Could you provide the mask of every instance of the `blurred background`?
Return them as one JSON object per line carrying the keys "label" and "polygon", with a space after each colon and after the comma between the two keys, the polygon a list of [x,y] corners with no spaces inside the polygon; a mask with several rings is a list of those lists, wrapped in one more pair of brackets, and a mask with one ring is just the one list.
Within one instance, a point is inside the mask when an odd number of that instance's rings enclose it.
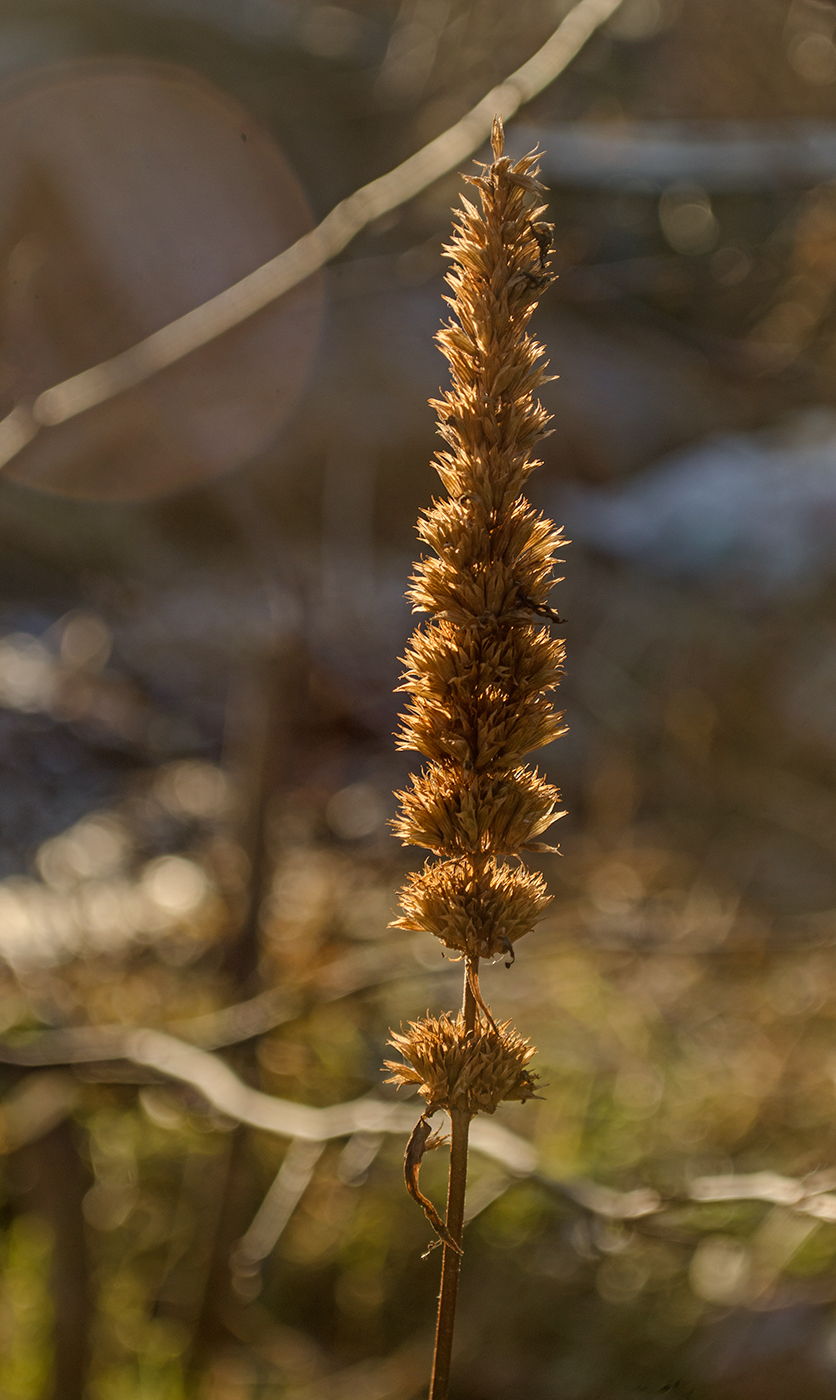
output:
{"label": "blurred background", "polygon": [[[175,368],[33,440],[0,477],[0,1154],[0,1393],[5,1399],[410,1400],[426,1387],[438,1269],[424,1218],[402,1190],[403,1132],[356,1131],[318,1147],[235,1123],[189,1086],[129,1057],[127,1030],[156,1026],[218,1055],[250,1086],[318,1108],[367,1095],[394,1104],[380,1071],[389,1026],[456,1004],[461,976],[430,939],[387,931],[401,877],[422,858],[397,846],[386,825],[410,762],[392,748],[415,516],[434,492],[432,396],[446,375],[432,338],[442,315],[442,249],[463,181],[456,173],[369,228],[319,276]],[[544,1100],[498,1113],[518,1158],[474,1150],[455,1380],[458,1400],[779,1400],[836,1396],[836,961],[836,7],[831,0],[626,0],[566,72],[508,127],[512,153],[542,144],[560,278],[545,294],[535,325],[558,378],[544,394],[555,419],[532,495],[572,536],[558,607],[567,620],[566,735],[541,761],[565,794],[561,859],[544,862],[555,904],[512,968],[485,969],[487,998],[538,1044]],[[130,345],[274,256],[346,196],[446,129],[546,39],[570,4],[556,0],[3,0],[0,4],[0,412]],[[425,1165],[424,1188],[442,1200],[445,1161]]]}

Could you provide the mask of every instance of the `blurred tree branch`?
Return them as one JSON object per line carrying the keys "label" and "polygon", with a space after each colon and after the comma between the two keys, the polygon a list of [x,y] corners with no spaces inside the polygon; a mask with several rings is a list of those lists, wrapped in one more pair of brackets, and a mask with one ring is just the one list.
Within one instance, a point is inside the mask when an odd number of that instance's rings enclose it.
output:
{"label": "blurred tree branch", "polygon": [[[59,1076],[51,1075],[52,1085],[47,1087],[45,1075],[33,1076],[38,1086],[29,1090],[28,1141],[18,1141],[31,1185],[20,1194],[18,1206],[30,1196],[38,1214],[47,1221],[52,1237],[52,1253],[49,1274],[49,1285],[54,1315],[50,1377],[45,1400],[82,1400],[86,1393],[94,1306],[90,1275],[91,1269],[82,1204],[91,1184],[91,1172],[78,1151],[74,1124],[66,1118],[71,1109],[67,1096],[62,1121],[55,1121]],[[21,1131],[26,1119],[27,1090],[23,1086],[11,1099]],[[38,1114],[53,1093],[52,1123]]]}
{"label": "blurred tree branch", "polygon": [[[247,1000],[208,1013],[171,1022],[161,1029],[207,1051],[234,1046],[255,1038],[302,1015],[306,1007],[302,989],[294,993],[278,988],[271,988]],[[127,1037],[142,1027],[124,1024],[72,1027],[44,1031],[19,1044],[0,1041],[0,1062],[28,1068],[58,1065],[92,1063],[124,1058]],[[401,938],[384,949],[377,946],[350,953],[317,970],[315,994],[310,1001],[330,1002],[367,988],[412,975],[426,977],[450,971],[450,964],[416,965],[411,953],[419,941]]]}
{"label": "blurred tree branch", "polygon": [[598,29],[619,7],[623,0],[578,0],[550,37],[530,59],[484,97],[464,117],[388,173],[362,187],[340,203],[317,226],[284,251],[224,291],[143,339],[131,348],[42,392],[31,406],[19,403],[0,424],[0,467],[5,465],[45,427],[57,425],[145,380],[238,325],[312,275],[346,247],[364,227],[407,202],[475,152],[487,138],[496,115],[506,122],[529,100],[555,80]]}
{"label": "blurred tree branch", "polygon": [[[294,1143],[320,1144],[359,1133],[408,1134],[414,1126],[415,1106],[384,1102],[371,1095],[322,1109],[281,1099],[245,1084],[220,1057],[155,1029],[131,1029],[122,1033],[121,1049],[110,1039],[104,1058],[120,1058],[188,1086],[221,1114],[243,1125],[290,1139]],[[544,1172],[532,1143],[493,1120],[477,1119],[471,1130],[472,1147],[508,1170],[510,1180],[531,1177],[593,1217],[627,1222],[658,1214],[672,1205],[726,1201],[757,1201],[782,1206],[823,1221],[836,1221],[836,1171],[823,1170],[798,1179],[767,1171],[695,1177],[683,1192],[664,1198],[650,1187],[621,1192],[589,1180],[559,1181]],[[68,1075],[37,1075],[0,1104],[0,1121],[8,1134],[10,1122],[18,1122],[16,1147],[48,1132],[77,1106],[78,1090]],[[3,1046],[2,1059],[10,1060],[12,1052]]]}

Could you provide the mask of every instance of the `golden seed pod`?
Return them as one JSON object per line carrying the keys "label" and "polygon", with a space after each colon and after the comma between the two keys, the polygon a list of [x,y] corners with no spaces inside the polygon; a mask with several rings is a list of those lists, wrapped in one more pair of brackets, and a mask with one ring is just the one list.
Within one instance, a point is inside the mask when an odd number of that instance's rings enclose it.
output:
{"label": "golden seed pod", "polygon": [[429,1017],[409,1024],[409,1031],[393,1034],[389,1043],[402,1055],[405,1063],[387,1061],[385,1066],[393,1072],[387,1081],[399,1085],[416,1084],[429,1109],[459,1110],[472,1115],[478,1112],[493,1113],[501,1102],[509,1100],[526,1101],[535,1096],[536,1076],[526,1068],[535,1051],[507,1022],[496,1027],[480,1025],[468,1031],[461,1013],[456,1017],[444,1014],[437,1018]]}
{"label": "golden seed pod", "polygon": [[470,494],[455,502],[441,501],[426,513],[419,527],[419,536],[437,552],[435,557],[424,558],[417,566],[407,595],[416,610],[431,613],[465,627],[475,623],[530,625],[532,612],[547,604],[551,590],[557,582],[554,551],[563,541],[552,523],[534,511],[521,496],[492,520]]}

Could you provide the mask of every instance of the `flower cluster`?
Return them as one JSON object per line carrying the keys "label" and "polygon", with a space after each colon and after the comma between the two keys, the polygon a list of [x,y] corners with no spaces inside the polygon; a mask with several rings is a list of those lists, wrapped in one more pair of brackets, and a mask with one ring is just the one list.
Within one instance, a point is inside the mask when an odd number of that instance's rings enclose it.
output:
{"label": "flower cluster", "polygon": [[480,1025],[469,1031],[466,1027],[461,1013],[455,1018],[447,1014],[410,1023],[408,1032],[393,1035],[391,1042],[407,1063],[386,1062],[386,1067],[393,1071],[388,1082],[399,1084],[418,1084],[429,1109],[461,1110],[471,1115],[481,1112],[493,1113],[500,1102],[511,1100],[525,1101],[534,1096],[536,1077],[525,1068],[536,1051],[507,1022],[498,1026]]}
{"label": "flower cluster", "polygon": [[420,873],[409,876],[400,896],[403,914],[392,926],[431,933],[447,947],[460,955],[491,959],[499,953],[513,958],[513,944],[532,928],[548,907],[550,899],[541,876],[522,867],[512,867],[491,857],[477,868],[466,858],[428,863]]}

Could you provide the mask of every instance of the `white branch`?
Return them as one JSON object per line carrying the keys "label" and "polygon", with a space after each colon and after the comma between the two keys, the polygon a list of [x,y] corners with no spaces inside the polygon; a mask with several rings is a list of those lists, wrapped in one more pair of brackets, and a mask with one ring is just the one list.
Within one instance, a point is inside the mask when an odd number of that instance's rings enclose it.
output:
{"label": "white branch", "polygon": [[[409,1135],[415,1124],[416,1104],[396,1104],[368,1096],[326,1108],[316,1108],[276,1097],[246,1085],[219,1056],[156,1029],[123,1030],[117,1043],[115,1033],[108,1033],[106,1047],[101,1034],[91,1027],[99,1052],[106,1048],[108,1058],[122,1058],[194,1089],[221,1114],[244,1125],[301,1143],[320,1144],[359,1133]],[[649,1187],[622,1192],[589,1180],[560,1181],[543,1170],[535,1145],[488,1117],[476,1116],[471,1127],[471,1146],[504,1168],[513,1180],[533,1176],[587,1213],[606,1219],[628,1221],[659,1214],[672,1205],[758,1200],[824,1221],[836,1221],[836,1171],[820,1171],[798,1180],[767,1171],[694,1178],[684,1192],[668,1201]],[[0,1104],[0,1150],[10,1151],[48,1131],[77,1107],[79,1086],[65,1073],[45,1072],[31,1075]],[[304,1156],[313,1172],[316,1155]],[[276,1190],[282,1195],[288,1185],[285,1180]],[[96,1057],[76,1055],[76,1060]]]}
{"label": "white branch", "polygon": [[[581,121],[534,129],[545,150],[542,164],[547,178],[559,185],[585,189],[638,191],[654,196],[674,182],[691,182],[713,193],[756,193],[783,189],[808,188],[836,176],[836,126],[832,123],[803,121],[775,123],[710,121],[689,122],[660,120],[623,123]],[[519,140],[508,141],[512,153]]]}
{"label": "white branch", "polygon": [[776,1205],[788,1206],[800,1213],[824,1220],[836,1221],[836,1196],[829,1193],[836,1184],[836,1175],[832,1172],[818,1172],[807,1178],[799,1180],[766,1171],[747,1174],[731,1174],[720,1176],[698,1178],[691,1183],[689,1197],[696,1202],[750,1200],[760,1200]]}
{"label": "white branch", "polygon": [[278,1098],[246,1085],[226,1063],[213,1054],[189,1045],[164,1032],[148,1029],[132,1032],[126,1039],[124,1055],[134,1063],[186,1084],[200,1093],[209,1104],[226,1116],[254,1128],[286,1137],[313,1142],[321,1142],[350,1135],[358,1131],[407,1133],[413,1129],[416,1115],[414,1107],[386,1103],[370,1097],[319,1109]]}
{"label": "white branch", "polygon": [[0,469],[33,438],[41,427],[54,426],[137,385],[248,319],[324,266],[372,221],[406,203],[480,148],[489,135],[495,115],[508,121],[522,106],[551,83],[564,70],[596,30],[614,13],[623,0],[579,0],[547,41],[526,63],[493,89],[458,122],[391,171],[359,189],[336,206],[320,224],[274,258],[211,299],[146,337],[129,349],[40,393],[31,408],[20,403],[0,424]]}
{"label": "white branch", "polygon": [[[197,1088],[210,1104],[226,1115],[257,1128],[309,1142],[321,1142],[358,1132],[407,1133],[414,1127],[415,1107],[387,1103],[368,1097],[321,1110],[278,1099],[246,1086],[220,1059],[161,1032],[149,1030],[134,1033],[126,1049],[130,1060]],[[605,1218],[629,1221],[660,1213],[669,1203],[650,1187],[621,1192],[591,1181],[555,1182],[542,1173],[535,1146],[490,1118],[477,1116],[471,1127],[472,1147],[503,1166],[514,1177],[538,1176],[589,1213]],[[766,1172],[694,1179],[681,1199],[696,1203],[712,1201],[757,1200],[784,1206],[819,1219],[836,1221],[836,1196],[829,1192],[836,1183],[834,1173],[819,1173],[801,1181]]]}
{"label": "white branch", "polygon": [[234,1248],[230,1262],[234,1274],[251,1276],[257,1273],[259,1265],[274,1248],[309,1184],[325,1145],[317,1142],[303,1142],[295,1138],[291,1143],[283,1161],[250,1226]]}

